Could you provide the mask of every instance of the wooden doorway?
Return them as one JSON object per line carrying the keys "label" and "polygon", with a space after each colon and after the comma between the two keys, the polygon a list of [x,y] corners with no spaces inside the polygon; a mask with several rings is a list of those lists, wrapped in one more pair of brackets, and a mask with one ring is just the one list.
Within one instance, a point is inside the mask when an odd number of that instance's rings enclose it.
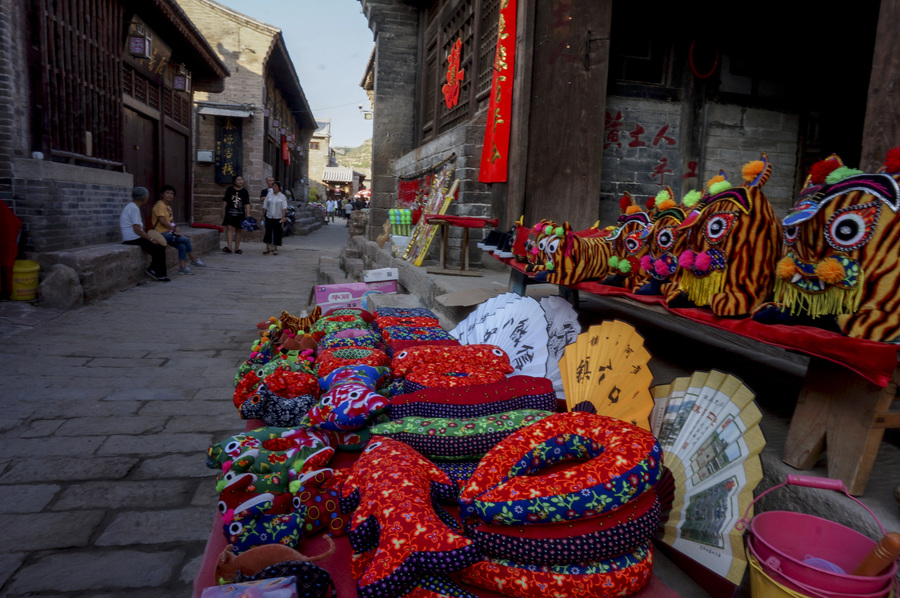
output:
{"label": "wooden doorway", "polygon": [[176,194],[172,204],[173,215],[176,222],[190,222],[191,215],[189,209],[190,202],[189,173],[190,163],[188,151],[189,143],[188,137],[166,126],[163,153],[163,171],[164,180],[161,181],[163,185],[170,185],[175,188]]}
{"label": "wooden doorway", "polygon": [[145,224],[149,224],[153,204],[158,196],[157,176],[158,170],[157,152],[158,148],[157,122],[128,107],[123,107],[124,121],[123,131],[124,143],[123,160],[126,172],[133,174],[135,187],[144,186],[150,191],[150,200],[143,208]]}

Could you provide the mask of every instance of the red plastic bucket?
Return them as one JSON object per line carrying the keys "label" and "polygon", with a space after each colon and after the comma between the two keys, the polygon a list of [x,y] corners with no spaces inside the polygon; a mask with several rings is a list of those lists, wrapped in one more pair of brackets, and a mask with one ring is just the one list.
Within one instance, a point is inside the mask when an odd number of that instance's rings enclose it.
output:
{"label": "red plastic bucket", "polygon": [[[770,511],[756,514],[749,524],[748,549],[757,559],[763,571],[781,584],[800,593],[818,598],[883,598],[890,594],[898,568],[896,560],[882,575],[872,577],[857,576],[826,569],[816,565],[819,559],[836,566],[845,572],[853,571],[856,567],[876,545],[875,541],[854,530],[828,520],[806,514],[786,511]],[[880,523],[867,507],[849,494],[841,481],[807,476],[788,476],[787,481],[771,488],[755,499],[754,503],[767,493],[788,484],[843,491],[850,498],[862,506],[873,516],[880,527]],[[746,525],[746,515],[738,524],[739,529]]]}

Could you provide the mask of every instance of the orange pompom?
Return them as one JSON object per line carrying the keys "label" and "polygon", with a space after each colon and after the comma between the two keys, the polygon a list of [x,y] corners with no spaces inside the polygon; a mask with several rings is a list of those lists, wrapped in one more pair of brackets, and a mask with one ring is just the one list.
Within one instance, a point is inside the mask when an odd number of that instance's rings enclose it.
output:
{"label": "orange pompom", "polygon": [[658,210],[663,211],[674,207],[677,205],[675,201],[671,199],[668,199],[661,202],[657,207]]}
{"label": "orange pompom", "polygon": [[784,257],[776,264],[776,275],[783,280],[790,280],[794,275],[798,271],[794,260],[788,257]]}
{"label": "orange pompom", "polygon": [[812,184],[819,185],[824,183],[827,175],[841,166],[840,160],[830,158],[814,163],[810,169],[810,181]]}
{"label": "orange pompom", "polygon": [[633,204],[629,196],[626,195],[621,198],[619,203],[620,209],[624,212],[628,207],[633,205]]}
{"label": "orange pompom", "polygon": [[836,258],[827,258],[818,264],[815,269],[815,274],[825,283],[834,285],[842,281],[846,274],[845,269]]}
{"label": "orange pompom", "polygon": [[765,167],[765,163],[760,160],[749,162],[742,167],[742,176],[744,180],[748,182],[752,181],[761,173],[762,173]]}
{"label": "orange pompom", "polygon": [[625,214],[629,215],[640,212],[642,211],[640,207],[641,206],[633,205],[629,205],[625,210]]}

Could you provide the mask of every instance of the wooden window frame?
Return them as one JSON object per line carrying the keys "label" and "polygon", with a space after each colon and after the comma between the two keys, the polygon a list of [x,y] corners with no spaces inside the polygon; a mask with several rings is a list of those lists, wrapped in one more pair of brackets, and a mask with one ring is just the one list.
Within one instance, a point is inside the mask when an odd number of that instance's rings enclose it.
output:
{"label": "wooden window frame", "polygon": [[[500,0],[436,0],[431,6],[420,14],[420,30],[422,34],[422,57],[420,61],[418,80],[420,90],[418,139],[419,143],[428,141],[472,119],[478,111],[487,105],[492,78],[485,71],[492,72],[496,45]],[[460,68],[466,70],[461,86],[459,103],[448,111],[441,89],[446,81],[447,57],[456,39],[463,39],[463,48],[461,54]]]}

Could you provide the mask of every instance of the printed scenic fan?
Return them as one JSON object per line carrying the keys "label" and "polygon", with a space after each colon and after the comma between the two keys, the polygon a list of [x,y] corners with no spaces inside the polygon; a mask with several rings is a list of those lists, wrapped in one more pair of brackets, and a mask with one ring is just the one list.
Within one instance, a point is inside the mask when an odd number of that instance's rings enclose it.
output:
{"label": "printed scenic fan", "polygon": [[499,347],[505,351],[516,374],[542,377],[546,374],[549,354],[548,347],[549,342],[547,321],[544,311],[535,299],[518,295],[514,293],[507,293],[485,301],[456,327],[449,332],[463,344],[491,344]]}
{"label": "printed scenic fan", "polygon": [[670,475],[664,477],[657,489],[664,513],[660,535],[663,542],[736,585],[740,584],[746,565],[741,532],[734,527],[753,499],[753,491],[763,476],[759,455],[766,442],[758,425],[762,415],[754,400],[754,394],[737,377],[714,370],[709,372],[698,372],[652,389],[654,404],[651,414],[651,430],[657,437],[663,449],[663,462]]}
{"label": "printed scenic fan", "polygon": [[630,422],[646,430],[650,430],[649,417],[654,404],[650,389],[653,377],[648,366],[650,355],[643,345],[643,338],[627,323],[616,320],[593,326],[578,336],[575,342],[567,346],[559,362],[567,406],[570,411],[590,411]]}

